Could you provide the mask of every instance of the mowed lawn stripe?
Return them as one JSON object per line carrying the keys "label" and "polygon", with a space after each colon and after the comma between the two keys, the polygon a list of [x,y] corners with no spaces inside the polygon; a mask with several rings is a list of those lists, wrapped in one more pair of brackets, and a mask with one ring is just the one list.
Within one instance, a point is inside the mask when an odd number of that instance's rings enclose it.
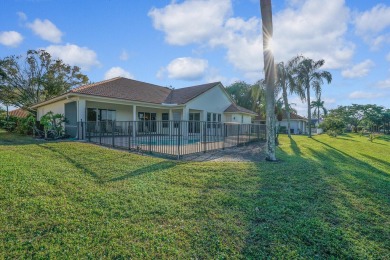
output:
{"label": "mowed lawn stripe", "polygon": [[133,154],[78,142],[42,142],[0,132],[0,256],[8,258],[73,258],[77,257],[110,258],[271,258],[383,258],[389,257],[390,175],[390,142],[386,139],[375,139],[373,143],[357,135],[345,135],[334,139],[324,135],[310,139],[304,136],[281,137],[277,155],[281,161],[277,163],[181,162]]}

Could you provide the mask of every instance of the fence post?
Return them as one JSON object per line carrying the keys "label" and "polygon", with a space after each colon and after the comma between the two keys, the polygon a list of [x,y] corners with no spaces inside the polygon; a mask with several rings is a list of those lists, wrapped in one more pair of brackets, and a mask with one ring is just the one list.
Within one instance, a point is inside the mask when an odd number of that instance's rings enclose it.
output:
{"label": "fence post", "polygon": [[147,134],[148,134],[148,139],[149,149],[149,153],[153,152],[152,151],[151,146],[152,145],[151,142],[151,131],[150,130],[151,126],[151,122],[149,122],[149,126]]}
{"label": "fence post", "polygon": [[240,137],[240,124],[238,124],[238,128],[237,139],[237,147],[239,145]]}
{"label": "fence post", "polygon": [[249,142],[250,144],[251,138],[251,134],[252,130],[251,132],[252,128],[252,124],[247,125],[249,126],[249,132],[248,130],[249,136],[248,144]]}
{"label": "fence post", "polygon": [[91,142],[91,133],[92,132],[88,131],[88,124],[86,121],[86,132],[88,136],[88,141]]}
{"label": "fence post", "polygon": [[223,137],[223,141],[222,148],[224,151],[225,147],[225,143],[226,129],[226,125],[227,124],[223,123],[222,133]]}
{"label": "fence post", "polygon": [[131,142],[132,128],[130,127],[131,125],[131,121],[129,121],[128,124],[129,124],[128,127],[128,136],[129,134],[128,140],[129,145],[128,143],[128,149],[131,150]]}
{"label": "fence post", "polygon": [[114,127],[115,127],[114,123],[114,119],[111,123],[112,125],[111,129],[112,127],[111,131],[112,129],[112,147],[115,147],[115,136],[114,135],[115,131]]}
{"label": "fence post", "polygon": [[82,136],[82,140],[84,140],[84,126],[82,118],[81,121],[81,128]]}
{"label": "fence post", "polygon": [[180,137],[181,129],[181,125],[183,121],[179,121],[178,124],[177,140],[177,158],[179,161],[180,157]]}
{"label": "fence post", "polygon": [[207,142],[207,132],[206,134],[207,128],[207,124],[208,124],[207,122],[203,122],[203,144],[204,148],[203,146],[204,153],[206,153],[207,147],[206,140]]}
{"label": "fence post", "polygon": [[102,126],[101,121],[98,121],[97,123],[99,131],[99,143],[101,146],[102,142]]}

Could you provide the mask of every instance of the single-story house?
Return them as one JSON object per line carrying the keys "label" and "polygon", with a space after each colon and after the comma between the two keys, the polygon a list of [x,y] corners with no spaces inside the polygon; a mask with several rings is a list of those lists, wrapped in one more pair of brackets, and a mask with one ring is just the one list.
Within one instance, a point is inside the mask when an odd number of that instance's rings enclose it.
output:
{"label": "single-story house", "polygon": [[130,130],[135,134],[141,131],[155,131],[153,121],[203,121],[213,123],[223,123],[250,124],[257,113],[236,105],[220,82],[211,83],[177,89],[174,89],[121,77],[111,79],[75,88],[61,95],[33,106],[37,111],[37,120],[50,111],[54,113],[64,114],[68,126],[77,125],[77,122],[93,122],[132,121],[145,122],[137,127]]}
{"label": "single-story house", "polygon": [[[304,117],[292,112],[290,112],[290,132],[293,134],[301,134],[306,133],[307,129],[307,124],[308,120]],[[287,115],[285,111],[284,110],[283,116],[281,121],[277,121],[276,124],[287,128],[288,123],[287,120]],[[254,122],[255,123],[265,124],[265,119],[263,116],[259,115],[255,117]]]}

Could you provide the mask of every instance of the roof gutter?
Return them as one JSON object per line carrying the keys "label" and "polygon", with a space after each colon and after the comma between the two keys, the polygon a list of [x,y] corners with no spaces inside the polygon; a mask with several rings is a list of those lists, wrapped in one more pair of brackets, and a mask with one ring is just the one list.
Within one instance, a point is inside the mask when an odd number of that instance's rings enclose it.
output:
{"label": "roof gutter", "polygon": [[64,99],[68,99],[70,95],[70,93],[66,93],[64,94],[59,96],[42,102],[40,103],[38,103],[30,107],[34,109],[39,107],[48,104]]}
{"label": "roof gutter", "polygon": [[177,103],[173,104],[169,103],[161,103],[162,106],[172,107],[177,106],[179,105]]}

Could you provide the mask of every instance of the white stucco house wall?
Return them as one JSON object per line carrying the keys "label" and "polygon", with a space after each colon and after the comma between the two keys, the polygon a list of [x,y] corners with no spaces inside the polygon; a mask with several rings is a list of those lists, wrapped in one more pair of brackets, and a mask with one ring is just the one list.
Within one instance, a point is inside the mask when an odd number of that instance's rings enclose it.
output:
{"label": "white stucco house wall", "polygon": [[[290,112],[290,130],[292,134],[305,134],[307,131],[307,125],[308,121],[306,118],[292,112]],[[282,120],[276,122],[276,125],[284,126],[287,130],[288,121],[287,123],[287,115],[284,111],[283,115]],[[265,120],[266,119],[261,116],[256,116],[254,120],[254,124],[255,123],[265,124]]]}
{"label": "white stucco house wall", "polygon": [[33,106],[37,111],[37,120],[50,111],[64,115],[67,120],[67,126],[75,125],[79,122],[120,121],[141,121],[145,122],[162,121],[203,121],[213,123],[227,123],[250,124],[256,115],[253,111],[237,106],[226,91],[223,85],[219,82],[205,84],[178,89],[174,89],[120,77],[78,87],[66,93]]}

